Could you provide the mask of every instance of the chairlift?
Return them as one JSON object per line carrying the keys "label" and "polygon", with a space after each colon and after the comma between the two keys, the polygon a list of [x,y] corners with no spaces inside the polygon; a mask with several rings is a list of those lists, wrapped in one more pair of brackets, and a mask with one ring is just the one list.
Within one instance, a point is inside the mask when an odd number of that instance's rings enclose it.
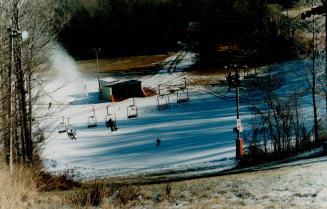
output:
{"label": "chairlift", "polygon": [[183,87],[178,90],[177,91],[177,103],[186,103],[190,101],[189,96],[189,92],[187,86],[187,82],[186,78],[182,78],[184,79],[184,87]]}
{"label": "chairlift", "polygon": [[248,74],[244,76],[244,79],[247,80],[256,79],[257,77],[257,75],[255,74]]}
{"label": "chairlift", "polygon": [[188,88],[184,88],[177,90],[177,103],[186,103],[190,102],[189,95],[189,93]]}
{"label": "chairlift", "polygon": [[127,109],[127,117],[128,119],[137,118],[138,116],[138,109],[136,105],[135,104],[135,98],[133,98],[133,105],[128,106]]}
{"label": "chairlift", "polygon": [[161,85],[158,85],[158,94],[159,94],[157,98],[157,107],[159,111],[160,111],[170,108],[170,104],[169,95],[167,94],[161,94]]}
{"label": "chairlift", "polygon": [[104,121],[105,119],[105,124],[108,129],[108,121],[111,119],[115,127],[117,125],[116,120],[116,114],[110,113],[109,111],[109,107],[111,106],[107,106],[107,116],[106,114]]}
{"label": "chairlift", "polygon": [[88,117],[88,128],[92,128],[97,127],[97,119],[95,115],[95,112],[94,105],[92,111],[93,109],[93,115]]}
{"label": "chairlift", "polygon": [[68,124],[66,130],[68,137],[70,137],[73,141],[73,139],[77,139],[75,137],[77,133],[77,130],[75,125],[70,124],[69,119],[68,117]]}
{"label": "chairlift", "polygon": [[249,72],[245,70],[248,68],[245,64],[245,66],[243,66],[243,71],[244,77],[243,75],[244,79],[245,80],[249,80],[258,78],[257,77],[257,73],[255,68],[255,70],[254,74],[253,72]]}
{"label": "chairlift", "polygon": [[67,126],[64,121],[64,116],[62,116],[62,123],[61,121],[58,125],[58,133],[65,133],[66,131]]}
{"label": "chairlift", "polygon": [[168,109],[170,108],[170,104],[169,95],[167,94],[163,95],[159,95],[157,98],[157,107],[159,111],[166,110],[164,109]]}
{"label": "chairlift", "polygon": [[229,88],[233,88],[234,86],[233,78],[232,73],[232,72],[228,66],[225,66],[225,76],[227,83],[229,87]]}

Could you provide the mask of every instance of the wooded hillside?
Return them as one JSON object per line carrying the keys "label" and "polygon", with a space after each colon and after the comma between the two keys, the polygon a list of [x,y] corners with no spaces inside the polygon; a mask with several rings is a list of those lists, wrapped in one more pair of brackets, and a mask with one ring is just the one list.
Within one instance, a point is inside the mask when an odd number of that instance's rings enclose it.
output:
{"label": "wooded hillside", "polygon": [[[94,58],[93,48],[102,47],[103,56],[120,56],[140,54],[164,53],[182,48],[176,43],[180,41],[184,43],[188,42],[188,46],[202,53],[208,60],[219,43],[240,42],[246,41],[248,45],[266,46],[267,48],[283,46],[289,46],[281,40],[271,40],[271,37],[276,38],[267,26],[268,4],[280,5],[279,10],[296,4],[298,0],[281,1],[277,0],[231,0],[227,1],[223,0],[142,0],[138,1],[130,0],[84,0],[74,1],[62,0],[64,11],[68,11],[73,15],[70,24],[66,26],[60,36],[60,40],[77,59]],[[192,22],[197,23],[196,33],[191,33],[187,25]]]}

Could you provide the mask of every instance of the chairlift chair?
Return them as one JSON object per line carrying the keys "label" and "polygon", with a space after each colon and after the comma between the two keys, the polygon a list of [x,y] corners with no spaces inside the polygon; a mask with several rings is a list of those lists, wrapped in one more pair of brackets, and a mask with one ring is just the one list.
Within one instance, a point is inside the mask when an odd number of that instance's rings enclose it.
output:
{"label": "chairlift chair", "polygon": [[75,136],[77,135],[77,131],[76,126],[72,125],[68,125],[67,128],[67,135],[72,139],[76,139]]}
{"label": "chairlift chair", "polygon": [[115,127],[117,125],[116,120],[116,114],[110,113],[109,111],[109,107],[111,106],[107,106],[107,115],[105,117],[104,122],[105,120],[105,124],[107,127],[107,122],[111,119]]}
{"label": "chairlift chair", "polygon": [[88,117],[88,128],[92,128],[97,127],[97,119],[95,115],[95,111],[94,106],[92,110],[93,110],[93,115]]}
{"label": "chairlift chair", "polygon": [[258,79],[259,76],[258,75],[256,71],[253,73],[254,72],[250,73],[249,73],[246,75],[244,77],[245,80],[251,80]]}
{"label": "chairlift chair", "polygon": [[188,88],[184,88],[177,91],[177,103],[186,103],[190,102],[189,95],[189,93]]}
{"label": "chairlift chair", "polygon": [[130,119],[138,117],[138,110],[137,106],[133,105],[129,105],[131,106],[128,106],[127,111],[127,118]]}
{"label": "chairlift chair", "polygon": [[97,127],[97,118],[94,116],[89,116],[88,119],[88,128],[92,128]]}
{"label": "chairlift chair", "polygon": [[184,79],[184,87],[183,87],[178,90],[177,91],[177,103],[186,103],[190,101],[189,96],[189,92],[187,86],[187,80],[186,78],[182,78]]}
{"label": "chairlift chair", "polygon": [[255,74],[248,74],[244,76],[244,79],[247,80],[256,79],[257,77],[257,75]]}
{"label": "chairlift chair", "polygon": [[62,118],[62,123],[61,121],[58,125],[58,133],[65,133],[66,131],[67,126],[64,121],[64,115]]}
{"label": "chairlift chair", "polygon": [[[257,72],[255,67],[255,72],[253,73],[254,72],[249,72],[245,73],[244,74],[244,79],[247,80],[257,79]],[[244,73],[245,71],[246,68],[247,70],[247,66],[244,67]]]}
{"label": "chairlift chair", "polygon": [[107,124],[107,122],[111,119],[114,125],[116,125],[116,115],[114,114],[107,114],[105,118],[105,124]]}
{"label": "chairlift chair", "polygon": [[72,134],[76,135],[76,130],[77,130],[75,125],[68,125],[67,128],[67,133],[74,133]]}
{"label": "chairlift chair", "polygon": [[77,130],[75,125],[70,124],[70,118],[68,118],[68,121],[66,129],[67,135],[72,139],[76,139],[75,137],[77,133]]}
{"label": "chairlift chair", "polygon": [[159,95],[157,98],[157,107],[159,111],[166,110],[164,109],[168,109],[170,108],[170,104],[169,95],[165,94],[167,95]]}
{"label": "chairlift chair", "polygon": [[135,100],[133,97],[133,105],[128,106],[127,109],[127,117],[128,119],[137,118],[138,116],[138,109],[136,105],[135,104]]}

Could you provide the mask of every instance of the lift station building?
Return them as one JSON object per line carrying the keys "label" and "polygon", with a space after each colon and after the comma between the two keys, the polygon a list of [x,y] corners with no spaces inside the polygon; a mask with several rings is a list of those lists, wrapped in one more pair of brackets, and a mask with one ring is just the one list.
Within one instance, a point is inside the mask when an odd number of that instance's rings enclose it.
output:
{"label": "lift station building", "polygon": [[100,82],[100,89],[102,97],[102,99],[107,100],[111,102],[121,101],[129,98],[136,97],[142,97],[146,96],[143,90],[142,86],[142,82],[137,80],[119,81],[110,78],[106,79],[101,79]]}

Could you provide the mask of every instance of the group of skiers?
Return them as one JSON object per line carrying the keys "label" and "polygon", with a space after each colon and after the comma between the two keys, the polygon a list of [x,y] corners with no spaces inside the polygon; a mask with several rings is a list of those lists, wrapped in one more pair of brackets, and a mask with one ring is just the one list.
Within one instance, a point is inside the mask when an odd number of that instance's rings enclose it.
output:
{"label": "group of skiers", "polygon": [[[118,129],[115,121],[113,121],[110,117],[109,120],[106,121],[106,127],[111,129],[112,132],[115,131],[119,130]],[[76,135],[76,130],[70,129],[68,129],[67,132],[68,137],[73,140],[77,140]],[[158,137],[155,141],[157,147],[159,147],[161,143],[161,141]]]}

